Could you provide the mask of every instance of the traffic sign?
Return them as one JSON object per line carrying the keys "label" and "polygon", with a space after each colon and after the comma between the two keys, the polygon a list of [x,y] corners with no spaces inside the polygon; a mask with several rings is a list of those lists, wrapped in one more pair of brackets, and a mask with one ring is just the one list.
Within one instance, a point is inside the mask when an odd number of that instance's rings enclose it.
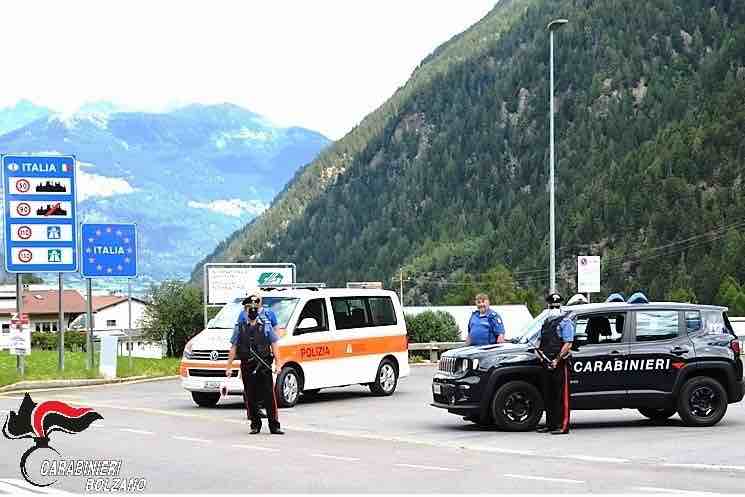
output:
{"label": "traffic sign", "polygon": [[601,269],[601,260],[600,256],[578,256],[578,292],[583,293],[597,293],[600,291]]}
{"label": "traffic sign", "polygon": [[136,224],[83,224],[81,232],[82,242],[81,248],[82,266],[82,275],[87,278],[98,277],[135,277],[137,273],[137,257]]}
{"label": "traffic sign", "polygon": [[5,247],[4,266],[9,273],[41,272],[77,272],[76,174],[75,156],[2,155],[4,199],[3,213],[5,230]]}

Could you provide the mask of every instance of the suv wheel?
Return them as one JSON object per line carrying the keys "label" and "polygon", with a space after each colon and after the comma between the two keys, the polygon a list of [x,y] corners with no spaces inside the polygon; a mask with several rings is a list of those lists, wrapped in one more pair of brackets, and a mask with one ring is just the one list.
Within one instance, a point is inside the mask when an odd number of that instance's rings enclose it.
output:
{"label": "suv wheel", "polygon": [[300,395],[301,387],[301,382],[299,373],[295,368],[290,366],[282,369],[276,380],[276,395],[279,407],[294,407],[297,403]]}
{"label": "suv wheel", "polygon": [[215,407],[220,399],[220,393],[202,392],[191,392],[193,400],[198,406],[203,407]]}
{"label": "suv wheel", "polygon": [[525,381],[510,381],[497,389],[492,400],[491,407],[492,416],[497,426],[505,431],[527,431],[535,429],[543,413],[543,400],[541,394],[535,386]]}
{"label": "suv wheel", "polygon": [[376,395],[385,396],[393,394],[397,386],[398,372],[394,363],[389,359],[384,359],[381,363],[378,369],[375,381],[369,385],[370,391]]}
{"label": "suv wheel", "polygon": [[719,422],[726,412],[728,401],[726,392],[720,383],[713,378],[701,376],[692,378],[685,382],[680,391],[677,401],[679,414],[686,426],[712,426]]}
{"label": "suv wheel", "polygon": [[653,408],[640,408],[639,411],[642,415],[652,420],[657,421],[662,421],[666,420],[675,414],[676,410],[675,409]]}

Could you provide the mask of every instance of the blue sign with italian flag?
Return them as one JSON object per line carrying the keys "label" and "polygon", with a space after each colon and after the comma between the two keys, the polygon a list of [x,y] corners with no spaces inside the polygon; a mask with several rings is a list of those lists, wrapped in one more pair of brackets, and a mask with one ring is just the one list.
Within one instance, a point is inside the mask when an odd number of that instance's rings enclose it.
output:
{"label": "blue sign with italian flag", "polygon": [[100,277],[135,277],[137,273],[137,255],[136,224],[83,224],[81,232],[82,244],[81,243],[82,276],[87,278]]}
{"label": "blue sign with italian flag", "polygon": [[4,202],[3,214],[4,218],[5,246],[4,263],[7,271],[13,273],[40,272],[77,272],[76,172],[76,160],[74,156],[20,155],[2,155]]}

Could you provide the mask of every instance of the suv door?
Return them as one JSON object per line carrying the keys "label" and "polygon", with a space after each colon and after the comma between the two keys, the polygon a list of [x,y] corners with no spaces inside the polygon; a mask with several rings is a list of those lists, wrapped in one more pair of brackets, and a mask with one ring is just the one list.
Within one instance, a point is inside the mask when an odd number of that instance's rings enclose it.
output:
{"label": "suv door", "polygon": [[674,385],[683,368],[695,357],[693,345],[688,337],[683,312],[673,309],[646,309],[633,311],[634,329],[633,341],[630,346],[627,387],[629,391],[629,401],[633,406],[650,407],[670,407]]}
{"label": "suv door", "polygon": [[576,318],[576,329],[579,338],[579,350],[573,352],[571,386],[572,406],[578,408],[618,407],[626,401],[626,388],[617,369],[621,368],[624,360],[629,353],[629,320],[626,312],[614,311],[581,315]]}

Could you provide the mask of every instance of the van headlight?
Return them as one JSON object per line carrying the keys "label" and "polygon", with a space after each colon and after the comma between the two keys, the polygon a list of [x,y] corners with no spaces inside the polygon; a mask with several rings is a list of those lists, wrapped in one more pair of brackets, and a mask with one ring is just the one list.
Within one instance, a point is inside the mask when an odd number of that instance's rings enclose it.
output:
{"label": "van headlight", "polygon": [[188,341],[186,345],[183,352],[183,359],[187,359],[187,360],[192,358],[192,348],[193,346],[191,341]]}

